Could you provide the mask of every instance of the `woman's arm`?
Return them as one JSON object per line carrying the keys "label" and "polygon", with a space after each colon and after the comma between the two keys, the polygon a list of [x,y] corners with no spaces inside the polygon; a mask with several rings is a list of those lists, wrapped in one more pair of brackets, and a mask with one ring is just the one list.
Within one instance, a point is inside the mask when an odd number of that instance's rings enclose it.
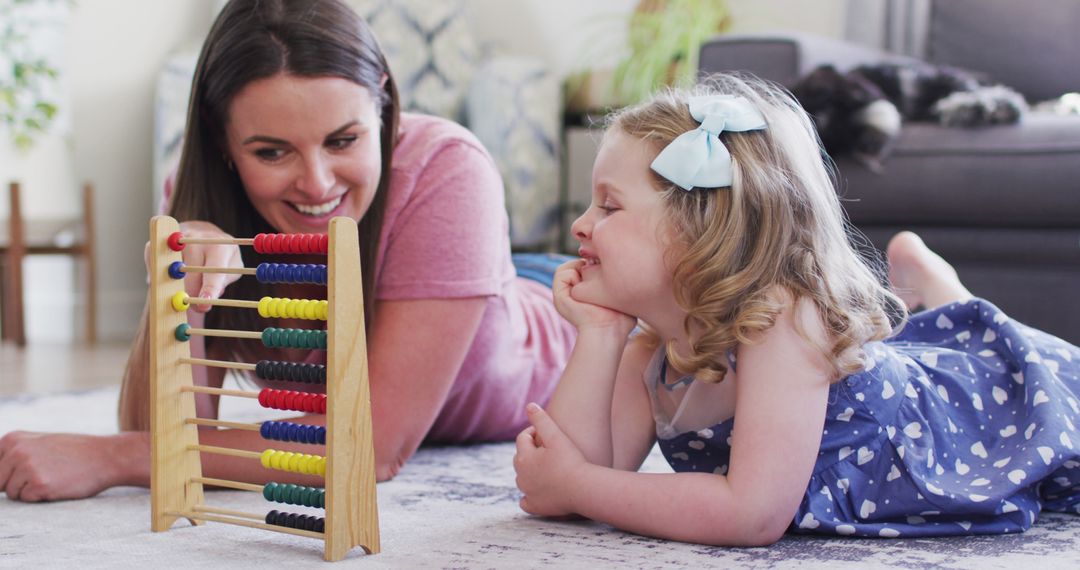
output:
{"label": "woman's arm", "polygon": [[[542,411],[533,410],[531,418],[547,452],[552,456],[542,460],[557,467],[562,474],[536,498],[542,507],[529,512],[548,515],[572,512],[644,535],[698,543],[725,545],[764,545],[777,541],[791,523],[816,462],[832,370],[817,348],[794,329],[795,318],[802,319],[810,337],[824,338],[821,322],[803,305],[796,311],[786,310],[756,344],[740,347],[736,391],[736,415],[728,476],[703,473],[647,474],[620,471],[573,460],[575,451],[556,423]],[[527,500],[534,496],[525,488]]]}
{"label": "woman's arm", "polygon": [[381,301],[376,304],[376,317],[369,345],[369,362],[377,478],[385,481],[395,476],[405,462],[413,455],[434,422],[448,395],[479,327],[487,302],[485,298]]}

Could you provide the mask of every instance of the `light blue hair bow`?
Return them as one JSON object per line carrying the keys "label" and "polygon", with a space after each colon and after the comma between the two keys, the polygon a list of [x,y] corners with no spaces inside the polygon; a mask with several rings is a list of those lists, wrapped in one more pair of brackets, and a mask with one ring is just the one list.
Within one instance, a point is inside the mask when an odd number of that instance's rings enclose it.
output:
{"label": "light blue hair bow", "polygon": [[702,124],[698,127],[679,136],[663,149],[651,164],[651,168],[666,179],[687,191],[695,187],[708,188],[726,187],[732,185],[732,157],[718,136],[724,131],[739,132],[766,129],[765,117],[745,97],[729,95],[692,96],[689,100],[689,109],[693,118]]}

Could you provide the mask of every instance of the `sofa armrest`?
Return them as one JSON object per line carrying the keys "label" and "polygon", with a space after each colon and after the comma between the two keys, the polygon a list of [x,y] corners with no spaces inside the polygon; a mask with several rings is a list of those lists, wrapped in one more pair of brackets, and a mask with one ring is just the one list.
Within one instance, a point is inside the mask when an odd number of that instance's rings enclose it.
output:
{"label": "sofa armrest", "polygon": [[810,34],[786,33],[726,35],[716,37],[703,44],[700,51],[699,69],[703,74],[727,71],[745,71],[767,80],[774,81],[789,88],[809,72],[820,65],[830,64],[842,71],[864,64],[888,61],[897,62],[910,62],[914,59],[855,43]]}
{"label": "sofa armrest", "polygon": [[559,80],[543,62],[538,59],[500,56],[486,61],[474,74],[466,100],[467,125],[491,154],[503,178],[512,244],[517,249],[541,249],[553,247],[559,236],[560,177],[559,160],[560,156],[561,96]]}

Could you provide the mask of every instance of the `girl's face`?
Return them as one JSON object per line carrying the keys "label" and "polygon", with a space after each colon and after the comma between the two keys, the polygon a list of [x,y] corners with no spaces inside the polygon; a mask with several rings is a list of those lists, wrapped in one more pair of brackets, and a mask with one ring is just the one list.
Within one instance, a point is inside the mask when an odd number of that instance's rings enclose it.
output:
{"label": "girl's face", "polygon": [[614,129],[605,135],[594,166],[592,200],[590,206],[573,224],[571,231],[580,244],[579,255],[588,262],[581,271],[582,281],[572,289],[573,299],[607,307],[634,316],[648,318],[657,308],[672,306],[672,271],[665,262],[670,234],[661,195],[652,185],[652,176],[649,166],[656,153],[644,141]]}
{"label": "girl's face", "polygon": [[247,84],[231,101],[225,130],[228,158],[234,162],[251,203],[263,218],[281,233],[324,233],[332,216],[346,216],[358,220],[365,214],[373,199],[381,174],[380,121],[377,107],[369,90],[346,79],[333,77],[305,78],[283,73]]}

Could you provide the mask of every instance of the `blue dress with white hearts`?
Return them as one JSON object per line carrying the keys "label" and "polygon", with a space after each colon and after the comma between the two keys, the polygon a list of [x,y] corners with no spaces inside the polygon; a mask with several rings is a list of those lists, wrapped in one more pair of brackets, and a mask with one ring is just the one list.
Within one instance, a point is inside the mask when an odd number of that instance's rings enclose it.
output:
{"label": "blue dress with white hearts", "polygon": [[[1080,514],[1080,348],[1014,321],[986,300],[974,299],[911,315],[910,322],[895,338],[867,344],[867,368],[831,385],[820,452],[807,489],[791,526],[795,532],[884,537],[932,536],[1021,532],[1031,526],[1042,509]],[[659,445],[674,470],[727,473],[733,419],[711,424],[701,409],[708,406],[708,391],[722,389],[686,378],[672,384],[663,384],[663,350],[655,356],[645,379],[653,398]]]}

